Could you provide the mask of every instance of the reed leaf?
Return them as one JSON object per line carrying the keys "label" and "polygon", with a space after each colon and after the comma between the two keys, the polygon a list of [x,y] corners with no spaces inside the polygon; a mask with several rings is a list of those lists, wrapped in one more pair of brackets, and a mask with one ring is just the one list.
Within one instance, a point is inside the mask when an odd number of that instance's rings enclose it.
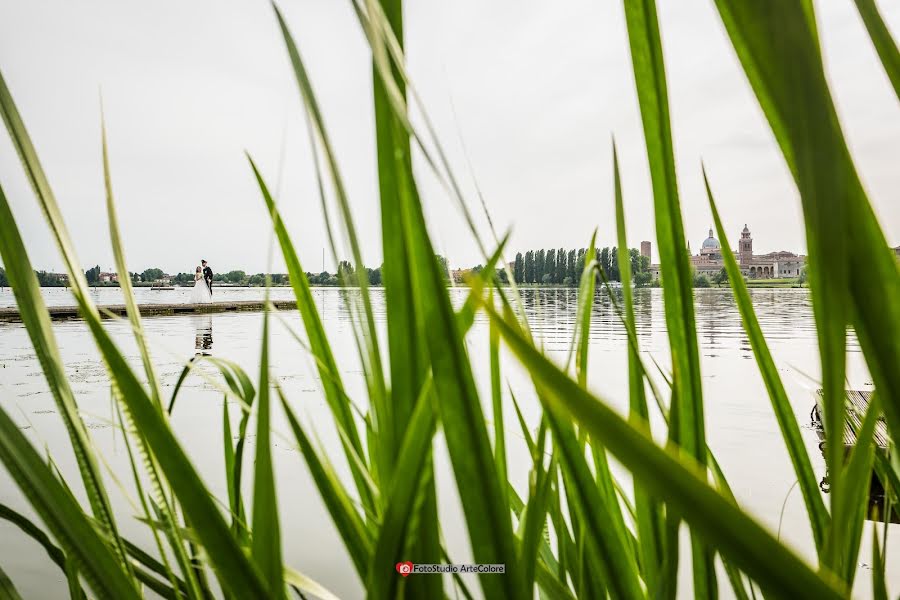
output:
{"label": "reed leaf", "polygon": [[490,307],[485,305],[489,317],[497,322],[502,338],[546,393],[542,396],[551,408],[567,415],[597,439],[619,460],[648,491],[674,508],[706,543],[712,544],[766,590],[777,594],[839,598],[843,595],[836,577],[826,572],[817,573],[775,539],[752,519],[708,485],[703,468],[685,457],[657,447],[644,431],[631,426],[604,403],[580,386],[546,358],[510,323]]}
{"label": "reed leaf", "polygon": [[361,580],[366,580],[373,549],[373,540],[362,519],[333,470],[313,446],[304,429],[300,424],[282,391],[277,388],[281,403],[289,422],[292,431],[307,464],[311,475],[326,507],[342,539]]}
{"label": "reed leaf", "polygon": [[856,6],[894,90],[900,100],[900,51],[881,15],[878,10],[875,0],[854,0]]}
{"label": "reed leaf", "polygon": [[[359,457],[364,456],[362,445],[352,413],[350,404],[344,391],[338,368],[316,307],[308,281],[289,235],[266,185],[252,158],[248,154],[248,160],[253,171],[272,221],[274,229],[288,269],[289,277],[308,338],[310,348],[316,359],[325,397],[339,430],[345,434],[354,453]],[[369,492],[362,473],[348,451],[347,456],[358,492],[364,504],[370,512],[374,512],[374,500]]]}
{"label": "reed leaf", "polygon": [[89,586],[99,598],[122,599],[140,597],[130,575],[113,551],[103,535],[99,532],[4,410],[0,409],[0,459],[13,479],[64,551],[68,560],[73,561]]}
{"label": "reed leaf", "polygon": [[270,598],[284,598],[284,580],[282,568],[280,531],[275,483],[273,470],[270,435],[269,344],[269,313],[266,305],[263,316],[262,345],[258,391],[256,433],[256,455],[253,492],[252,539],[252,555],[269,588]]}
{"label": "reed leaf", "polygon": [[368,572],[367,583],[367,597],[375,599],[392,599],[402,596],[404,579],[399,578],[393,566],[405,560],[403,554],[411,536],[412,522],[421,522],[421,516],[417,516],[417,498],[422,492],[423,485],[434,485],[426,479],[431,460],[431,446],[437,423],[431,381],[429,377],[420,393],[402,444],[384,513]]}
{"label": "reed leaf", "polygon": [[[118,536],[113,514],[93,450],[89,435],[79,414],[77,403],[66,375],[46,308],[24,244],[2,187],[0,187],[0,255],[6,268],[6,274],[16,299],[20,317],[27,330],[31,343],[66,429],[93,514],[111,537],[119,558],[127,571],[127,564],[124,551],[118,541]],[[5,116],[12,103],[0,74],[0,108]]]}
{"label": "reed leaf", "polygon": [[[764,337],[739,266],[733,254],[728,251],[722,254],[730,285],[761,375],[766,388],[802,494],[817,550],[821,552],[831,520],[822,498],[812,466],[791,404],[783,385],[773,358]],[[704,167],[703,177],[712,216],[719,240],[727,238]]]}
{"label": "reed leaf", "polygon": [[[623,298],[624,323],[630,340],[628,351],[629,411],[629,421],[636,427],[649,427],[649,416],[644,387],[644,371],[637,345],[631,270],[631,258],[629,254],[625,229],[624,205],[616,144],[614,140],[612,145],[618,260]],[[634,488],[635,516],[641,570],[650,596],[654,596],[659,586],[660,568],[664,560],[664,535],[662,529],[664,521],[662,505],[648,494],[643,486],[635,481]]]}
{"label": "reed leaf", "polygon": [[[655,0],[624,0],[627,29],[652,183],[657,237],[662,273],[667,331],[673,364],[673,393],[672,410],[675,416],[670,422],[670,437],[685,449],[699,464],[704,465],[707,457],[699,352],[696,336],[691,269],[688,260],[679,200],[667,92],[665,69],[656,11]],[[692,537],[694,593],[699,597],[715,597],[717,590],[713,553]],[[674,554],[676,548],[667,548]]]}
{"label": "reed leaf", "polygon": [[[844,390],[846,325],[853,324],[876,388],[881,395],[889,427],[895,437],[900,431],[900,349],[895,342],[900,336],[900,272],[869,203],[846,144],[828,86],[810,4],[768,1],[749,4],[730,0],[716,0],[716,6],[751,85],[775,135],[799,191],[803,208],[809,258],[810,285],[819,343],[825,412],[824,419],[826,435],[839,440],[844,428]],[[826,456],[832,488],[832,517],[835,525],[831,528],[824,555],[826,563],[839,570],[850,517],[834,509],[850,508],[838,499],[845,489],[841,482],[843,451],[839,444],[827,444]],[[778,57],[791,56],[790,66]]]}

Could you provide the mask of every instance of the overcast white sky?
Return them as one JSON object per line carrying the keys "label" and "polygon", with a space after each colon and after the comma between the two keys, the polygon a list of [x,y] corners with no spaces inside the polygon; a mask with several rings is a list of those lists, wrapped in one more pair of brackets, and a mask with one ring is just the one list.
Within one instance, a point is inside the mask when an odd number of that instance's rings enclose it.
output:
{"label": "overcast white sky", "polygon": [[[85,265],[111,266],[102,182],[98,91],[102,88],[111,148],[112,177],[131,270],[158,266],[169,272],[188,271],[206,257],[215,270],[264,270],[270,227],[243,151],[251,152],[274,188],[283,145],[285,162],[280,201],[306,270],[319,271],[326,242],[299,99],[271,6],[263,0],[126,2],[98,1],[0,0],[0,65],[35,142]],[[533,247],[584,247],[594,227],[599,227],[599,245],[614,244],[610,135],[619,141],[630,245],[655,238],[650,188],[621,4],[619,0],[565,0],[559,1],[407,0],[405,12],[409,68],[471,199],[471,175],[476,176],[499,228],[512,227],[511,253]],[[753,231],[755,251],[805,250],[799,201],[782,159],[735,58],[711,0],[662,0],[658,1],[668,77],[681,196],[689,242],[695,252],[711,224],[698,165],[705,159],[733,247],[745,221]],[[280,2],[311,72],[339,158],[369,265],[381,263],[369,54],[348,0],[292,0]],[[890,244],[900,244],[900,107],[850,0],[821,0],[816,2],[831,85],[850,145]],[[9,198],[36,268],[59,269],[62,265],[4,129],[0,134],[0,182]],[[420,167],[421,186],[435,243],[455,266],[482,261],[453,204]],[[900,32],[900,3],[880,1],[880,8],[896,35]],[[467,169],[460,140],[464,143],[474,170]]]}

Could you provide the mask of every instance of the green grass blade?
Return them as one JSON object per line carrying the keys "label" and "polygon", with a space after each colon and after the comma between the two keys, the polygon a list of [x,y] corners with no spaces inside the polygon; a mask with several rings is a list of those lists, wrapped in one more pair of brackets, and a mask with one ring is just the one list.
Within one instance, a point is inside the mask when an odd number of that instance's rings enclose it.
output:
{"label": "green grass blade", "polygon": [[102,157],[110,238],[117,270],[119,283],[128,316],[141,357],[142,363],[147,376],[151,393],[155,402],[161,405],[158,380],[144,334],[137,302],[134,296],[130,274],[125,260],[124,251],[119,230],[118,219],[113,197],[105,121],[101,105],[101,127]]}
{"label": "green grass blade", "polygon": [[595,437],[653,494],[677,510],[694,530],[759,583],[762,588],[778,595],[829,598],[842,597],[837,578],[826,573],[818,574],[775,539],[752,519],[710,487],[702,467],[686,458],[657,447],[644,431],[632,427],[614,411],[580,386],[546,358],[519,333],[516,326],[507,322],[490,307],[484,306],[490,317],[496,322],[504,340],[542,388],[551,407],[568,415]]}
{"label": "green grass blade", "polygon": [[426,378],[426,383],[421,392],[405,435],[394,474],[386,506],[368,573],[367,584],[367,597],[375,599],[392,599],[402,596],[404,579],[398,576],[394,568],[397,563],[405,560],[403,555],[407,543],[415,537],[410,529],[414,522],[421,522],[421,517],[416,517],[416,499],[424,484],[431,483],[425,477],[431,462],[431,446],[437,423],[433,401],[431,380]]}
{"label": "green grass blade", "polygon": [[[502,399],[502,385],[500,368],[499,345],[499,334],[494,326],[489,323],[489,343],[492,408],[494,435],[494,457],[499,478],[501,484],[501,488],[505,489],[505,482],[508,480]],[[493,303],[493,293],[489,297],[489,302]]]}
{"label": "green grass blade", "polygon": [[[900,433],[900,352],[896,339],[900,339],[900,272],[869,203],[846,144],[828,86],[816,32],[811,25],[811,5],[771,1],[755,3],[716,0],[716,6],[751,85],[768,120],[800,192],[809,251],[808,268],[822,364],[826,435],[840,438],[844,422],[843,388],[845,368],[846,324],[854,326],[876,388],[882,398],[889,427],[895,437]],[[839,444],[829,444],[826,457],[833,491],[841,489],[842,451]],[[833,528],[826,544],[825,561],[835,567],[845,542],[841,528]],[[846,517],[831,511],[834,522],[843,523]],[[779,58],[783,55],[792,57],[789,65]]]}
{"label": "green grass blade", "polygon": [[872,575],[872,596],[873,600],[888,600],[889,597],[886,586],[885,567],[885,558],[880,547],[877,529],[873,527],[872,536],[872,556],[873,560]]}
{"label": "green grass blade", "polygon": [[21,597],[17,591],[12,581],[0,566],[0,600],[21,600]]}
{"label": "green grass blade", "polygon": [[318,490],[345,545],[361,580],[365,581],[373,550],[373,543],[370,534],[343,487],[331,468],[322,458],[312,445],[308,437],[280,389],[278,389],[281,402],[289,423]]}
{"label": "green grass blade", "polygon": [[[395,447],[388,448],[392,455],[398,450],[399,436],[412,411],[411,403],[420,388],[428,367],[426,351],[421,341],[411,276],[411,263],[403,237],[401,205],[401,193],[417,193],[410,179],[412,171],[409,137],[392,109],[383,78],[379,76],[377,66],[373,63],[373,103],[374,109],[382,240],[384,263],[382,278],[385,290],[389,352],[391,359],[391,406],[390,427],[397,428],[396,439],[385,441]],[[390,26],[396,34],[399,44],[403,42],[402,0],[385,0],[382,4]],[[403,80],[397,78],[394,71],[395,85],[404,93]]]}
{"label": "green grass blade", "polygon": [[269,340],[269,312],[266,306],[263,317],[262,344],[257,406],[256,453],[253,494],[252,537],[252,555],[269,588],[269,593],[272,598],[284,598],[284,578],[282,568],[280,530],[271,451],[270,429]]}
{"label": "green grass blade", "polygon": [[[629,421],[636,426],[646,426],[649,430],[649,416],[644,387],[644,372],[637,345],[630,258],[625,230],[625,217],[617,150],[613,140],[613,165],[617,234],[618,261],[623,298],[624,321],[630,340],[628,352],[629,388]],[[643,486],[635,482],[634,493],[636,527],[638,538],[641,570],[650,595],[654,595],[659,586],[658,581],[663,560],[663,528],[664,517],[661,504],[647,493]]]}
{"label": "green grass blade", "polygon": [[441,420],[465,515],[474,559],[482,563],[502,563],[508,565],[507,575],[501,579],[487,574],[479,576],[485,596],[500,598],[521,598],[524,594],[521,572],[515,566],[515,550],[506,495],[500,484],[484,419],[462,336],[440,271],[434,258],[434,251],[428,236],[421,205],[411,195],[403,195],[404,236],[413,265],[413,283],[418,292],[415,299],[424,323],[430,324],[424,331],[428,347]]}
{"label": "green grass blade", "polygon": [[607,496],[595,482],[585,459],[583,448],[578,442],[571,424],[560,415],[548,410],[547,419],[553,431],[555,446],[560,454],[560,461],[567,484],[566,489],[578,512],[586,544],[597,553],[597,561],[603,574],[603,580],[614,598],[639,598],[643,596],[637,573],[637,566],[633,561],[633,556],[619,530],[610,526],[616,516],[613,511],[620,511],[618,504],[612,505]]}
{"label": "green grass blade", "polygon": [[320,584],[303,574],[288,567],[284,567],[285,578],[285,582],[301,592],[310,594],[321,600],[338,600],[337,596]]}
{"label": "green grass blade", "polygon": [[524,517],[520,515],[520,529],[521,533],[520,552],[520,564],[523,565],[526,589],[532,589],[536,576],[536,571],[539,555],[544,558],[549,550],[549,546],[542,535],[546,529],[547,514],[550,504],[552,485],[557,476],[555,455],[551,454],[550,464],[546,469],[542,468],[543,454],[533,465],[531,476],[534,480],[533,489],[529,497],[528,504],[523,507]]}
{"label": "green grass blade", "polygon": [[327,133],[318,103],[299,51],[277,6],[272,5],[279,24],[298,87],[317,138],[321,143],[325,159],[332,182],[347,240],[350,246],[360,290],[360,300],[363,306],[364,332],[360,340],[366,348],[363,353],[367,374],[367,383],[371,383],[369,390],[372,404],[383,409],[386,404],[386,389],[373,312],[368,291],[368,281],[359,241],[344,185],[340,173],[335,155]]}
{"label": "green grass blade", "polygon": [[36,512],[67,555],[67,559],[75,561],[77,568],[93,591],[101,598],[138,598],[138,594],[129,575],[104,538],[95,528],[69,493],[62,485],[5,411],[0,408],[0,460]]}
{"label": "green grass blade", "polygon": [[880,398],[876,393],[872,398],[857,435],[858,441],[850,453],[845,473],[846,483],[840,491],[842,497],[838,500],[845,504],[845,508],[839,511],[847,521],[835,525],[843,527],[846,532],[846,544],[842,549],[844,554],[842,562],[844,568],[843,577],[851,587],[856,574],[863,524],[868,506],[870,483],[873,470],[874,455],[876,451],[874,436],[875,425],[881,415]]}
{"label": "green grass blade", "polygon": [[[728,277],[741,318],[768,394],[804,499],[816,547],[821,552],[831,519],[825,506],[816,479],[794,412],[763,334],[737,261],[732,253],[726,251],[723,256]],[[725,232],[705,170],[703,174],[707,195],[717,234],[720,239],[726,239]]]}
{"label": "green grass blade", "polygon": [[[635,80],[640,107],[652,183],[657,237],[664,290],[666,323],[673,364],[674,379],[673,412],[678,417],[670,422],[670,435],[702,466],[707,460],[699,351],[696,337],[691,268],[688,261],[677,185],[665,70],[655,4],[655,0],[624,0],[626,20]],[[697,597],[715,597],[717,588],[713,552],[692,538],[694,592]]]}
{"label": "green grass blade", "polygon": [[[338,369],[320,317],[317,310],[308,281],[289,235],[265,183],[253,160],[248,156],[249,160],[272,221],[289,272],[289,276],[308,338],[310,348],[317,361],[317,365],[324,393],[338,428],[344,432],[349,440],[354,452],[360,457],[364,456],[362,445],[347,396],[344,392]],[[356,467],[355,461],[348,457],[349,462],[360,497],[369,512],[374,510],[374,501],[369,492],[363,476]]]}
{"label": "green grass blade", "polygon": [[854,0],[861,17],[897,96],[900,100],[900,51],[880,13],[874,0]]}
{"label": "green grass blade", "polygon": [[536,566],[535,580],[543,592],[548,600],[576,600],[568,586],[564,585],[548,567],[542,562],[538,562]]}
{"label": "green grass blade", "polygon": [[[128,567],[124,550],[121,545],[108,497],[91,444],[90,438],[79,413],[76,401],[63,367],[48,313],[22,239],[2,187],[0,187],[0,257],[6,267],[6,274],[16,299],[20,317],[29,335],[31,342],[68,434],[80,473],[94,516],[110,536],[119,558],[127,573]],[[0,102],[4,101],[5,85],[0,76]]]}

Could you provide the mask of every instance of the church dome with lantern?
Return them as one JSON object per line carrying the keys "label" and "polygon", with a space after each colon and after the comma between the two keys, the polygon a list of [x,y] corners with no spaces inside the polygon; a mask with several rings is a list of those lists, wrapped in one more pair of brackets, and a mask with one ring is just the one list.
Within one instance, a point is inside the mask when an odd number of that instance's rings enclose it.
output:
{"label": "church dome with lantern", "polygon": [[712,229],[709,230],[708,238],[702,242],[701,249],[706,250],[719,250],[721,247],[719,241],[714,238]]}

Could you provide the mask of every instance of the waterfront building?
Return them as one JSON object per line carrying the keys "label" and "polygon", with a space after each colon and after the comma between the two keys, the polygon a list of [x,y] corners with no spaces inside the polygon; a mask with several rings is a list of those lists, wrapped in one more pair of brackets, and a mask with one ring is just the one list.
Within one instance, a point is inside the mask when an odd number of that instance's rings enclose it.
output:
{"label": "waterfront building", "polygon": [[[738,241],[738,251],[726,250],[733,253],[744,276],[753,279],[797,278],[806,264],[806,256],[783,250],[760,255],[754,254],[752,235],[746,223]],[[691,254],[689,245],[687,250],[690,257],[690,262],[697,274],[705,274],[711,277],[724,268],[723,249],[720,243],[713,235],[713,231],[710,227],[707,238],[703,241],[697,254]],[[658,263],[650,266],[651,273],[656,279],[661,275]]]}

